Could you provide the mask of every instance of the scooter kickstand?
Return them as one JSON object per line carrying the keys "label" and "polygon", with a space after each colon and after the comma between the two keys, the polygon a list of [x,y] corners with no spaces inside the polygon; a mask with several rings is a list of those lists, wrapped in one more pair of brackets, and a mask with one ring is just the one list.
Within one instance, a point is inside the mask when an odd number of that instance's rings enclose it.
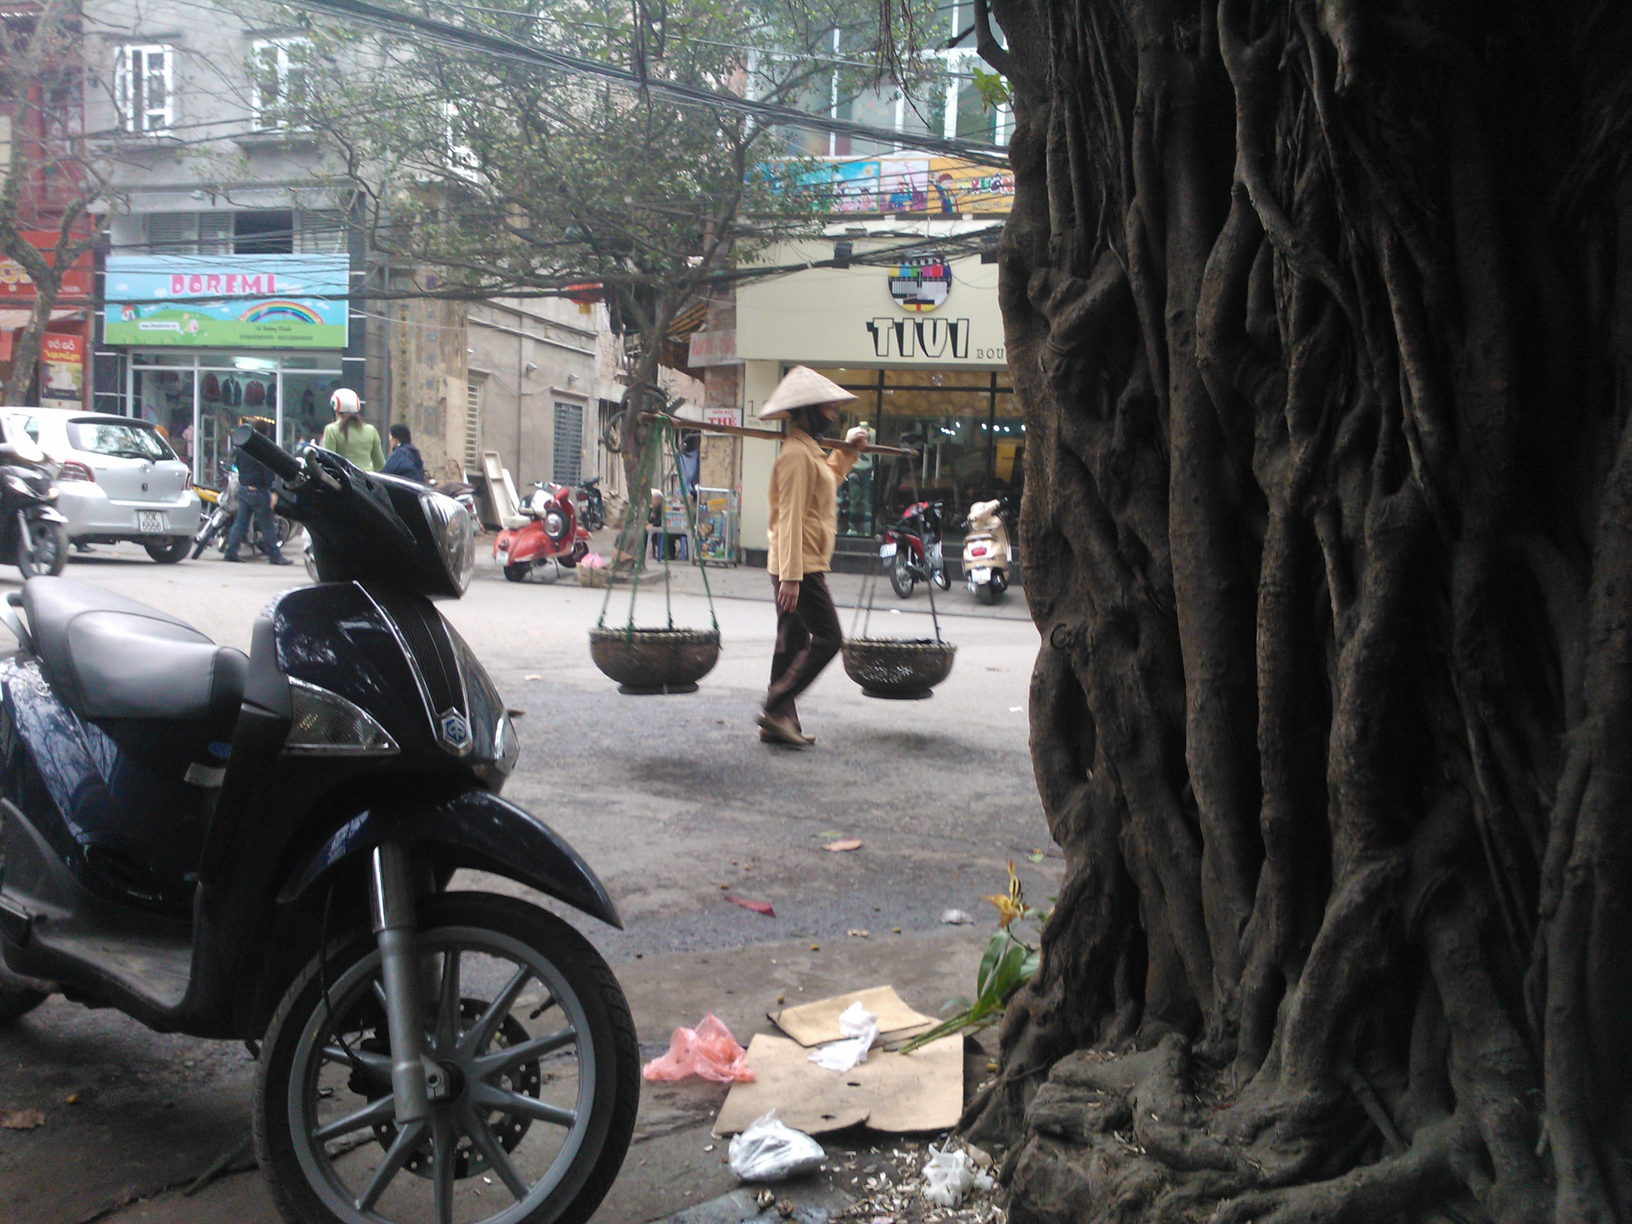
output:
{"label": "scooter kickstand", "polygon": [[389,841],[372,850],[369,881],[371,915],[381,957],[386,1013],[391,1051],[395,1121],[400,1128],[431,1118],[430,1102],[446,1093],[443,1070],[425,1056],[420,974],[416,949],[416,923],[411,863],[406,845]]}

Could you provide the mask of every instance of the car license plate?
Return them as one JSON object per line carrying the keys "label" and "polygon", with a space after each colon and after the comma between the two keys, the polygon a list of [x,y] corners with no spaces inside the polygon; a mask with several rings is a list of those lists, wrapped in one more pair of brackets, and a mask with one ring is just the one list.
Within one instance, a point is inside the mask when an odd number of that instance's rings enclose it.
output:
{"label": "car license plate", "polygon": [[980,583],[989,581],[991,572],[990,567],[982,566],[971,569],[971,577],[973,581]]}
{"label": "car license plate", "polygon": [[156,511],[137,511],[137,530],[142,533],[161,533],[165,531],[167,526],[164,513]]}
{"label": "car license plate", "polygon": [[893,541],[880,546],[878,556],[883,559],[891,558],[895,556],[897,551],[897,546]]}

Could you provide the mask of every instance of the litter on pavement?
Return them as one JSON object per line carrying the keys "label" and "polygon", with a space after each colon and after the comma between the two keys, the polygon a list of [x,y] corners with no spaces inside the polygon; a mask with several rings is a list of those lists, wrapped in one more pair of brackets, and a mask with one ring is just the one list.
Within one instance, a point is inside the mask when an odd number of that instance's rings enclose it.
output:
{"label": "litter on pavement", "polygon": [[961,1149],[954,1150],[949,1146],[943,1150],[930,1146],[930,1158],[922,1172],[924,1180],[924,1198],[929,1202],[940,1207],[955,1208],[961,1205],[964,1195],[973,1189],[989,1193],[995,1186],[990,1175],[979,1170],[968,1152]]}
{"label": "litter on pavement", "polygon": [[887,1047],[896,1045],[933,1026],[935,1020],[908,1007],[893,988],[886,985],[809,1002],[768,1014],[768,1018],[789,1037],[806,1047],[822,1045],[849,1036],[842,1029],[841,1018],[850,1007],[858,1004],[876,1017],[880,1041]]}
{"label": "litter on pavement", "polygon": [[729,1167],[738,1178],[747,1182],[772,1182],[812,1171],[820,1167],[826,1159],[824,1148],[808,1135],[790,1128],[778,1120],[774,1108],[758,1118],[746,1129],[731,1140],[729,1147]]}
{"label": "litter on pavement", "polygon": [[943,911],[938,919],[941,924],[954,925],[972,925],[974,921],[973,916],[960,909],[950,908]]}
{"label": "litter on pavement", "polygon": [[881,1045],[903,1041],[933,1025],[932,1018],[910,1010],[891,987],[883,986],[789,1008],[769,1017],[789,1036],[754,1035],[746,1055],[756,1074],[755,1082],[734,1084],[715,1123],[715,1134],[738,1134],[773,1108],[784,1125],[807,1134],[826,1134],[860,1124],[885,1134],[944,1130],[956,1125],[963,1106],[963,1047],[961,1035],[944,1038],[905,1055],[889,1048],[874,1049],[868,1059],[837,1074],[812,1061],[812,1048],[863,1039],[856,1023],[862,1015],[870,1015]]}
{"label": "litter on pavement", "polygon": [[808,1055],[809,1060],[825,1070],[837,1072],[846,1072],[867,1060],[868,1053],[878,1036],[878,1017],[859,1002],[854,1002],[839,1016],[839,1026],[843,1039],[819,1047]]}
{"label": "litter on pavement", "polygon": [[710,1012],[695,1029],[679,1027],[673,1031],[669,1052],[644,1066],[643,1077],[649,1081],[677,1081],[693,1075],[719,1083],[749,1083],[755,1079],[755,1072],[749,1063],[742,1048],[725,1025]]}

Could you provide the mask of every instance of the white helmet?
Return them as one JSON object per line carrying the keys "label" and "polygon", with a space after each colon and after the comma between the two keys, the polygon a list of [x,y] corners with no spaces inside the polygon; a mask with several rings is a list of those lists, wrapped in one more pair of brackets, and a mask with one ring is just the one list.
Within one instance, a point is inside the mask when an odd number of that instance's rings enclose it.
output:
{"label": "white helmet", "polygon": [[330,405],[333,410],[342,414],[358,414],[361,410],[361,402],[356,392],[348,388],[341,387],[332,392],[330,398]]}

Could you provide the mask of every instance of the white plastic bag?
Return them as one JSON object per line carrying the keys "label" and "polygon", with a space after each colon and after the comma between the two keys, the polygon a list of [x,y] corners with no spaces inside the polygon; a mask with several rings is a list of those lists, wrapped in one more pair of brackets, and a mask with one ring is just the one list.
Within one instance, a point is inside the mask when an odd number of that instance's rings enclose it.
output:
{"label": "white plastic bag", "polygon": [[827,1070],[845,1072],[866,1061],[868,1052],[878,1036],[877,1016],[858,1002],[851,1004],[839,1018],[840,1031],[847,1039],[830,1043],[817,1049],[808,1056],[810,1061]]}
{"label": "white plastic bag", "polygon": [[987,1192],[993,1189],[995,1184],[989,1175],[979,1171],[968,1153],[962,1150],[940,1149],[930,1146],[930,1158],[923,1170],[925,1200],[934,1205],[949,1208],[960,1206],[964,1196],[971,1189]]}
{"label": "white plastic bag", "polygon": [[729,1167],[744,1182],[772,1182],[811,1171],[819,1167],[826,1159],[824,1150],[813,1138],[778,1121],[774,1109],[762,1116],[730,1141],[729,1148]]}

